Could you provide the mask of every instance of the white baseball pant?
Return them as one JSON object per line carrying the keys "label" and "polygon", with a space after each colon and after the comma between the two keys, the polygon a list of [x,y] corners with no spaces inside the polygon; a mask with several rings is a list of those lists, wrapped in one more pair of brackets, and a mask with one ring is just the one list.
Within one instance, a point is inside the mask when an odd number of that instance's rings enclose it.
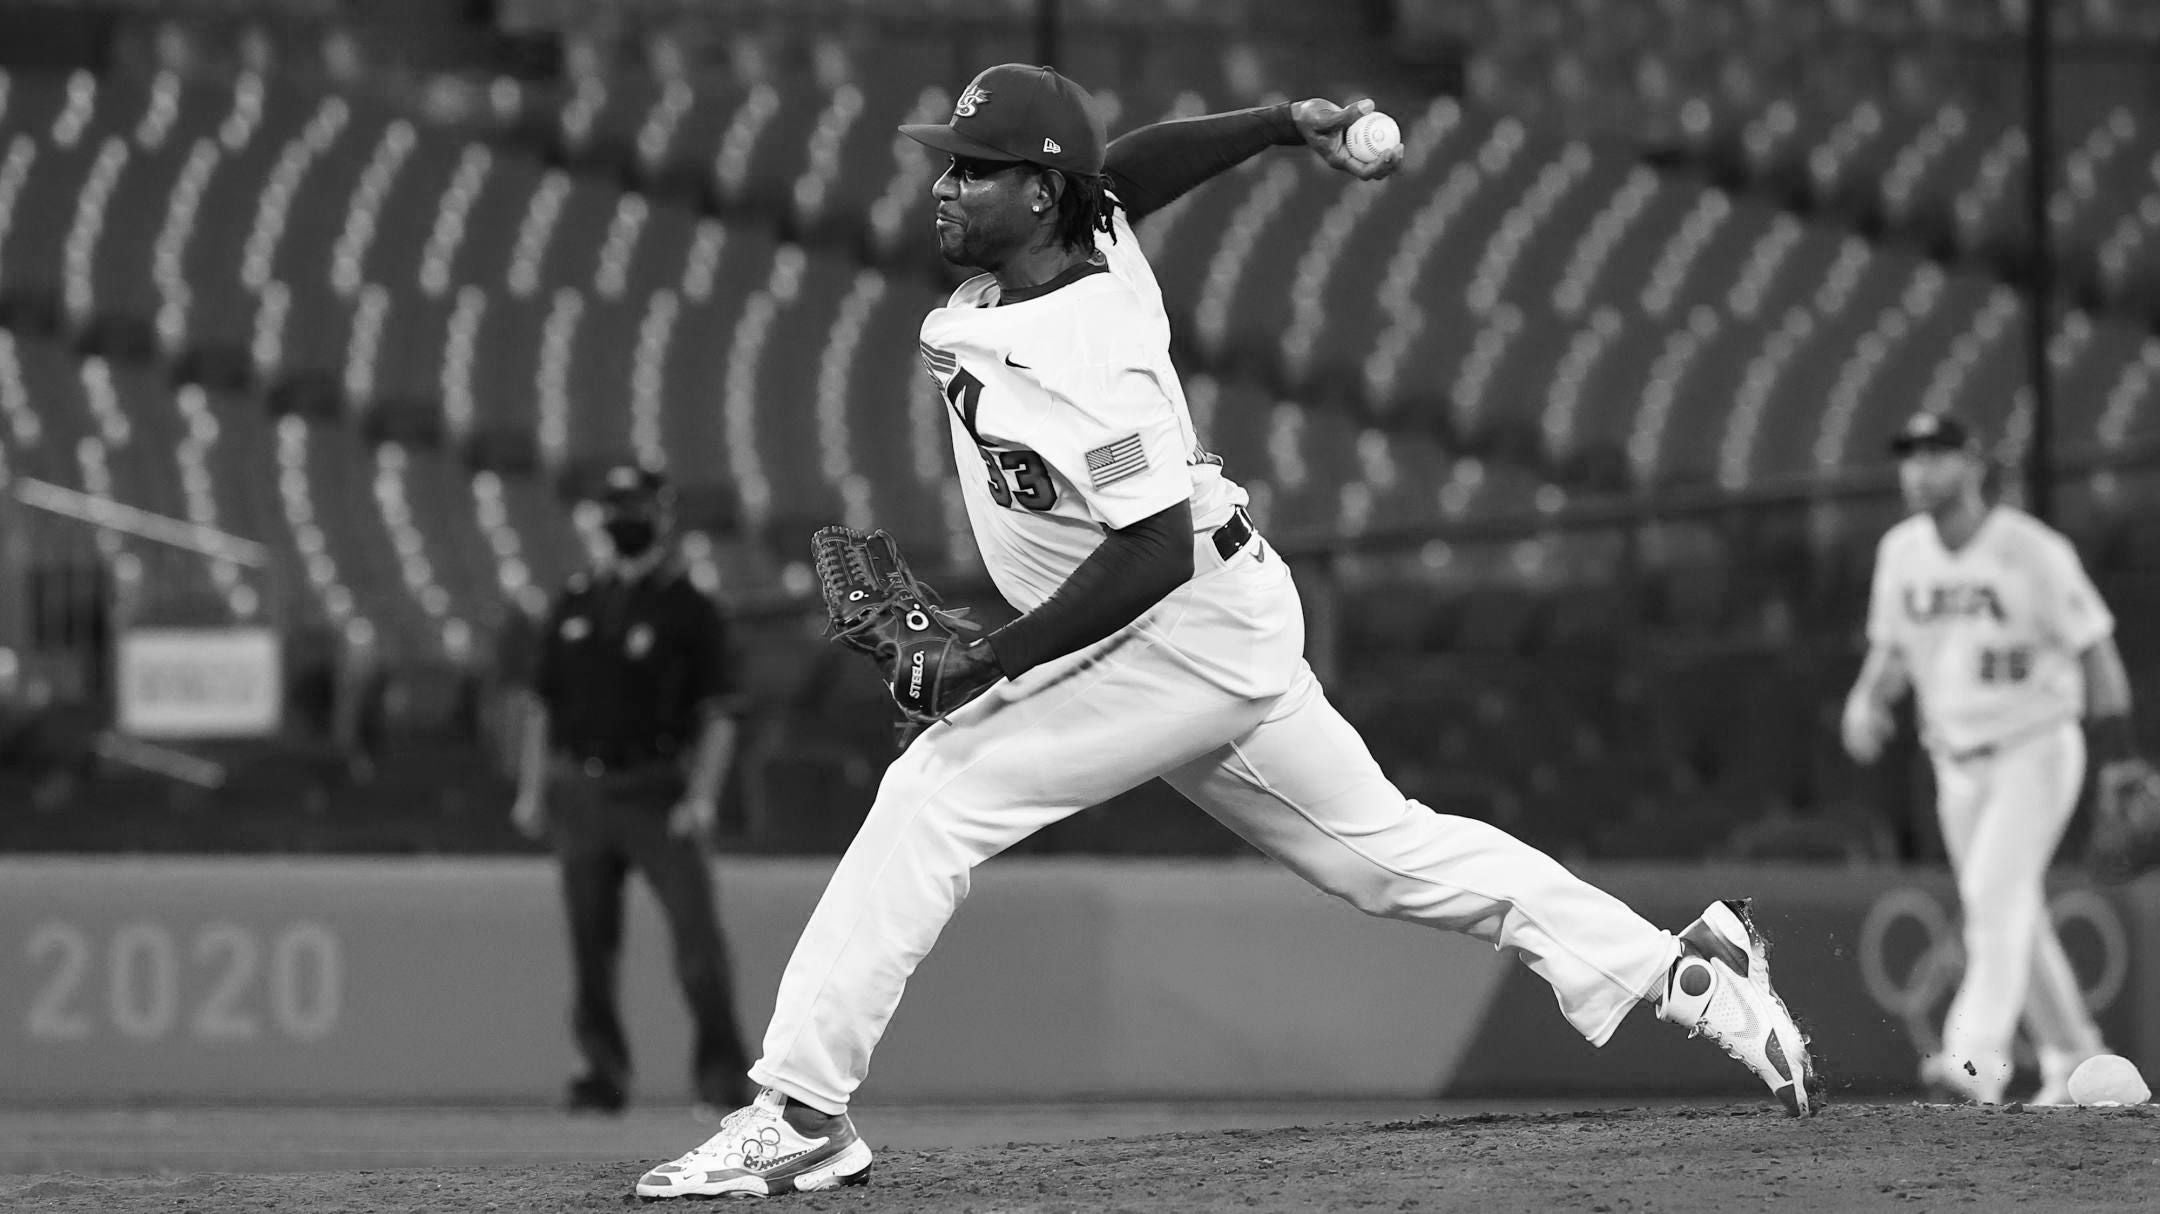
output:
{"label": "white baseball pant", "polygon": [[2020,1011],[2050,1077],[2103,1050],[2100,1032],[2084,1003],[2080,986],[2046,910],[2045,873],[2075,808],[2084,773],[2085,744],[2078,722],[2068,721],[1963,762],[1939,754],[1934,758],[1939,818],[1961,898],[1966,969],[1944,1022],[1944,1054],[1952,1066],[1972,1065],[1975,1094],[1984,1101],[1999,1101],[2013,1069],[2012,1043]]}
{"label": "white baseball pant", "polygon": [[1196,547],[1196,576],[1135,624],[1092,648],[1003,684],[920,737],[887,771],[868,817],[839,863],[786,968],[753,1080],[829,1113],[844,1112],[913,972],[969,890],[972,868],[1043,827],[1160,775],[1223,824],[1315,885],[1366,911],[1461,932],[1515,952],[1552,985],[1564,1016],[1591,1042],[1602,1045],[1635,1003],[1657,992],[1678,952],[1677,940],[1533,848],[1482,822],[1435,813],[1397,791],[1327,699],[1303,658],[1303,612],[1289,571],[1257,535],[1226,561],[1203,535]]}

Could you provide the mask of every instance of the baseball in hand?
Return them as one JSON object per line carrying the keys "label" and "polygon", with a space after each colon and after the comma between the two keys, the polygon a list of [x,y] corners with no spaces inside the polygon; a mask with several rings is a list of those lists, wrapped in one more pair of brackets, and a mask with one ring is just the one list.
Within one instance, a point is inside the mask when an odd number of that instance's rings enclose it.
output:
{"label": "baseball in hand", "polygon": [[2110,1107],[2139,1105],[2151,1098],[2151,1091],[2134,1063],[2120,1055],[2102,1054],[2088,1059],[2077,1067],[2068,1080],[2068,1093],[2076,1104],[2087,1107]]}
{"label": "baseball in hand", "polygon": [[1345,132],[1343,144],[1346,155],[1361,168],[1373,166],[1402,145],[1398,123],[1387,114],[1376,111],[1356,120]]}

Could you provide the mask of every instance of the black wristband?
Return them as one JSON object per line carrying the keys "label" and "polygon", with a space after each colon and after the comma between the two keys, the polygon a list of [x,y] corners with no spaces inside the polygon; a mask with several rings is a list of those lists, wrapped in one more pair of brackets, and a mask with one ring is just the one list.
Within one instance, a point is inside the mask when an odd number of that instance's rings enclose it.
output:
{"label": "black wristband", "polygon": [[2136,758],[2136,744],[2130,716],[2127,712],[2090,719],[2087,724],[2090,748],[2097,762],[2102,765]]}

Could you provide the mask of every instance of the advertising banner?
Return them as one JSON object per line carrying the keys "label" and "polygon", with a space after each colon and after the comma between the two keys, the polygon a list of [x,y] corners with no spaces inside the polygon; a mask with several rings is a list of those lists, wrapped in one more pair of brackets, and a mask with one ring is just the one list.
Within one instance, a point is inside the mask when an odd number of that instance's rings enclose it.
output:
{"label": "advertising banner", "polygon": [[119,727],[123,733],[145,738],[172,739],[264,736],[279,729],[282,705],[281,647],[277,633],[267,628],[180,629],[146,628],[127,631],[119,640],[116,666]]}

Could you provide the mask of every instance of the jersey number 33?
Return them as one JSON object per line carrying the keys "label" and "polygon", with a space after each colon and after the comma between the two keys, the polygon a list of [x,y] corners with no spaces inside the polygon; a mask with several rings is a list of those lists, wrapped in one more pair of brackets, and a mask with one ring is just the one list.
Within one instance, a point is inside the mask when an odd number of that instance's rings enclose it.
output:
{"label": "jersey number 33", "polygon": [[994,446],[982,439],[975,425],[984,383],[963,367],[955,372],[944,388],[945,398],[975,441],[985,465],[991,497],[1000,507],[1021,507],[1036,511],[1049,511],[1058,501],[1057,489],[1047,464],[1038,453],[1026,449]]}

